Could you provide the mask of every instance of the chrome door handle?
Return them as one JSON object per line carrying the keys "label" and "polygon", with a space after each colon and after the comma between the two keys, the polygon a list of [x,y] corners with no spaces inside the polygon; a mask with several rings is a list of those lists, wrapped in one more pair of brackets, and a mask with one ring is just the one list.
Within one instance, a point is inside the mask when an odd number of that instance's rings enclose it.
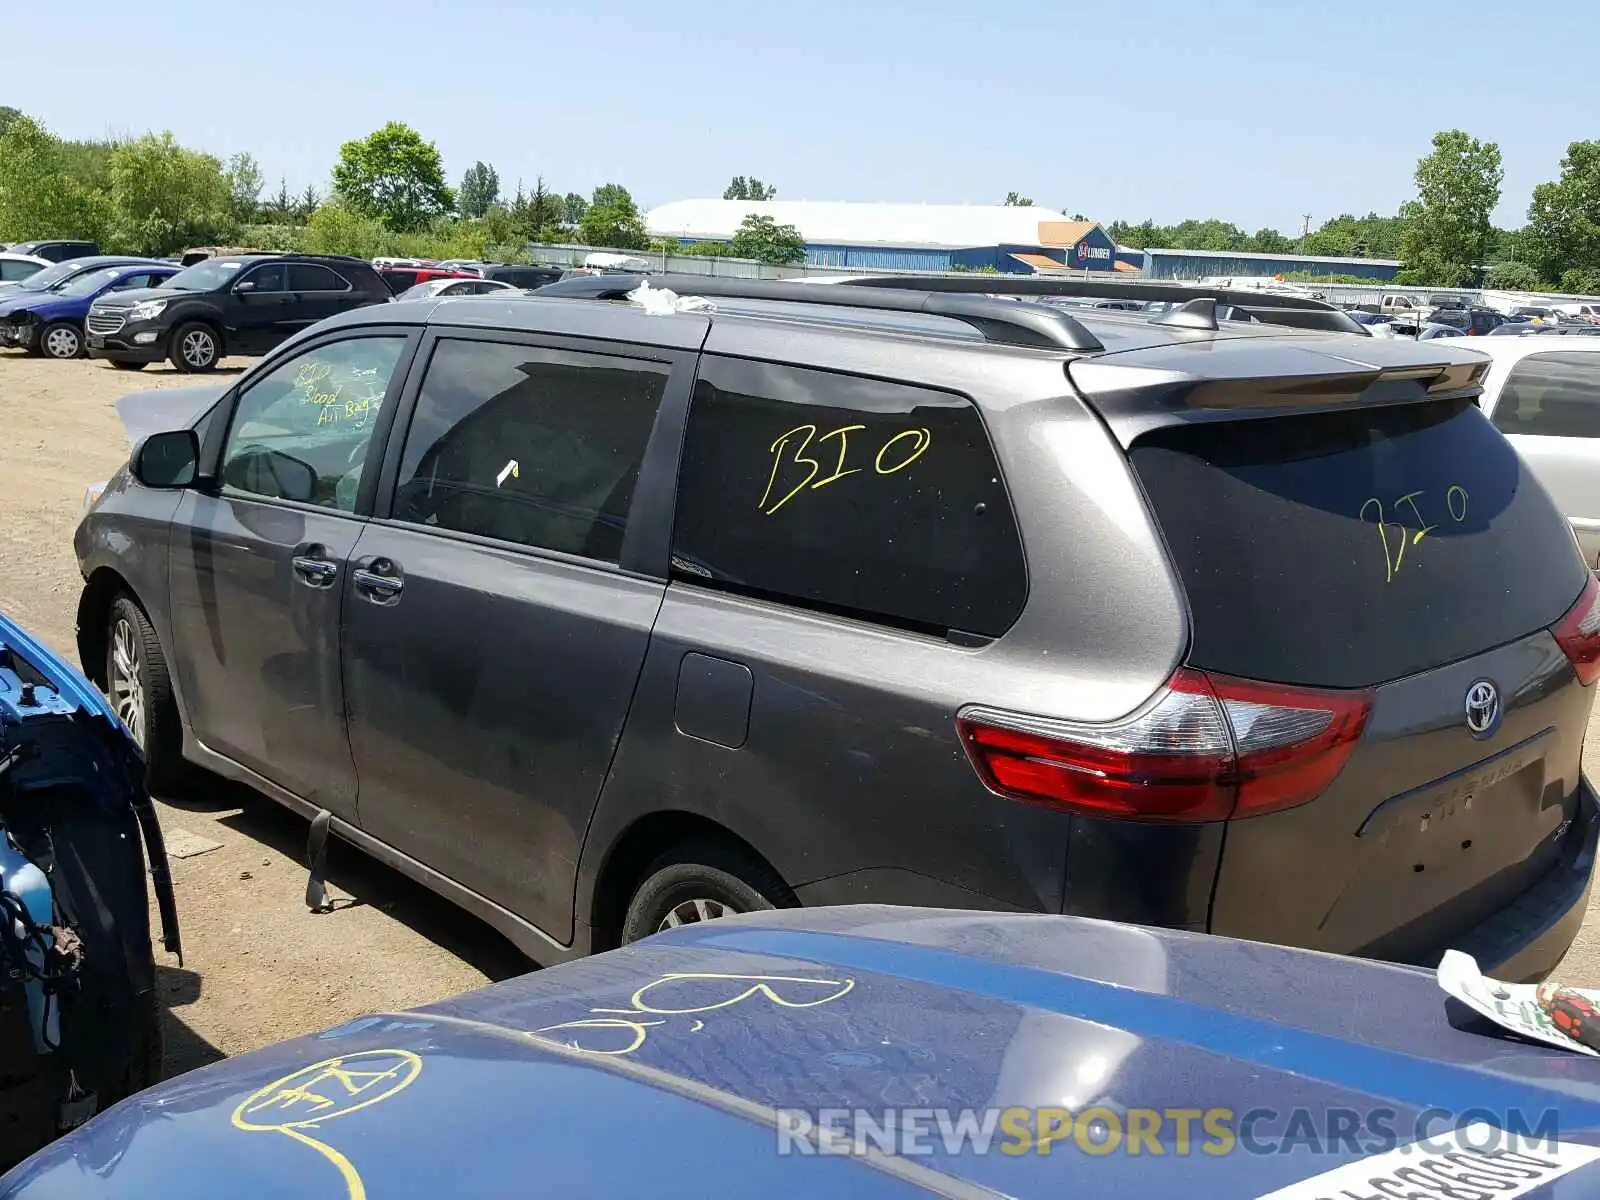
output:
{"label": "chrome door handle", "polygon": [[291,560],[294,571],[304,583],[314,587],[329,587],[338,575],[338,564],[327,560],[308,556],[296,556]]}
{"label": "chrome door handle", "polygon": [[403,581],[397,577],[378,574],[366,569],[356,569],[353,577],[357,591],[372,601],[379,603],[390,603],[398,599],[403,591]]}

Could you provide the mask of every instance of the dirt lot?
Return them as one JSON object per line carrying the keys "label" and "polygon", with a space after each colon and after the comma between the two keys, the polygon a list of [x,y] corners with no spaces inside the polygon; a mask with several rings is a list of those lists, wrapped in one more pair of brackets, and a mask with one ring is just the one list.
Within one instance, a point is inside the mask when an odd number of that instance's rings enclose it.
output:
{"label": "dirt lot", "polygon": [[[184,968],[158,951],[162,986],[169,1008],[167,1068],[170,1074],[373,1011],[414,1006],[529,970],[530,964],[488,927],[338,842],[330,853],[332,892],[349,900],[318,916],[304,906],[306,822],[246,790],[219,782],[213,791],[160,811],[169,838],[179,830],[222,844],[218,850],[172,861],[185,947]],[[126,459],[128,447],[113,401],[139,388],[190,385],[198,381],[160,365],[135,375],[89,361],[60,363],[0,351],[0,501],[9,517],[0,528],[0,608],[76,663],[74,616],[80,582],[70,544],[86,486],[103,480]]]}
{"label": "dirt lot", "polygon": [[[369,1012],[417,1005],[527,970],[528,962],[487,927],[337,842],[331,858],[334,893],[350,898],[331,913],[313,916],[303,904],[305,822],[244,790],[218,784],[214,791],[182,806],[162,805],[164,827],[222,843],[218,850],[172,861],[187,953],[183,970],[168,961],[161,982],[170,1006],[168,1071],[172,1073]],[[73,622],[80,582],[70,544],[86,486],[105,479],[126,457],[127,445],[112,403],[132,390],[194,383],[163,366],[134,375],[91,362],[57,363],[0,352],[0,502],[8,516],[0,535],[0,607],[76,662]],[[1600,920],[1594,908],[1562,972],[1569,982],[1600,986]],[[1594,773],[1600,740],[1591,736],[1587,758]]]}

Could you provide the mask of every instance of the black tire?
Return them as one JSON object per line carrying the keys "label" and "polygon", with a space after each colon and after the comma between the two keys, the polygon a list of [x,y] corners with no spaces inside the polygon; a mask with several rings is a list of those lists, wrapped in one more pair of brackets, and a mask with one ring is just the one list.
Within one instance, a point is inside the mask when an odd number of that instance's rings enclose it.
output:
{"label": "black tire", "polygon": [[[661,931],[676,909],[690,910],[697,900],[711,902],[733,913],[748,912],[795,906],[796,901],[790,888],[771,868],[733,846],[711,841],[694,841],[669,850],[651,865],[629,902],[618,940],[624,945]],[[683,924],[709,917],[681,914]]]}
{"label": "black tire", "polygon": [[143,370],[148,364],[140,361],[108,360],[114,368],[119,370],[134,371]]}
{"label": "black tire", "polygon": [[[178,371],[186,373],[204,373],[215,369],[222,354],[221,340],[216,330],[203,322],[185,322],[175,329],[170,339],[168,355],[169,360]],[[209,353],[205,352],[204,347],[209,347]]]}
{"label": "black tire", "polygon": [[38,337],[38,346],[41,352],[48,357],[64,360],[83,358],[86,354],[85,340],[82,330],[70,322],[54,322],[45,326]]}
{"label": "black tire", "polygon": [[[181,724],[168,668],[158,637],[141,607],[129,594],[119,594],[111,604],[107,620],[105,677],[107,693],[119,715],[143,748],[146,768],[146,786],[153,796],[170,796],[179,791],[190,773],[182,756]],[[138,683],[137,699],[124,691],[130,665],[118,661],[133,649],[131,670]],[[126,640],[119,636],[125,625],[127,630]],[[137,723],[133,718],[134,709],[139,710]]]}

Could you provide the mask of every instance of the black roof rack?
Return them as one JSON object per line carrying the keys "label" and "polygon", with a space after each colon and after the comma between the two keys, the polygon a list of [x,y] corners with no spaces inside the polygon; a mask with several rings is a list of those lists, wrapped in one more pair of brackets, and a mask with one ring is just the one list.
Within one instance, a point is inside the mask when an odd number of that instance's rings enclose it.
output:
{"label": "black roof rack", "polygon": [[574,276],[534,289],[537,295],[613,300],[623,299],[643,282],[684,295],[746,299],[923,314],[960,321],[972,327],[991,343],[1091,352],[1104,350],[1102,343],[1069,313],[1047,305],[1019,303],[980,295],[954,295],[924,288],[912,280],[880,291],[799,286],[793,281],[744,279],[690,275],[625,275]]}
{"label": "black roof rack", "polygon": [[1087,279],[1029,275],[932,276],[883,274],[840,278],[836,283],[853,287],[913,288],[928,292],[1022,296],[1066,296],[1129,299],[1182,303],[1206,298],[1245,311],[1263,323],[1334,332],[1366,333],[1366,329],[1333,304],[1303,296],[1168,282]]}

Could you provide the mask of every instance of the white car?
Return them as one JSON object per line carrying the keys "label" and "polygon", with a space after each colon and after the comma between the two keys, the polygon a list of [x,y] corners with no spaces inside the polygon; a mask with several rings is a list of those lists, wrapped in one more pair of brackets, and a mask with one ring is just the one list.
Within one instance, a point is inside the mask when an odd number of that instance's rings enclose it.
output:
{"label": "white car", "polygon": [[22,254],[0,253],[0,283],[18,283],[52,265],[51,261],[37,256]]}
{"label": "white car", "polygon": [[414,300],[486,294],[500,292],[522,293],[526,290],[501,281],[472,278],[443,278],[426,281],[415,285],[394,298],[398,302]]}
{"label": "white car", "polygon": [[1600,338],[1544,337],[1479,338],[1472,346],[1492,360],[1481,402],[1484,411],[1508,438],[1572,524],[1584,556],[1591,568],[1600,569]]}

